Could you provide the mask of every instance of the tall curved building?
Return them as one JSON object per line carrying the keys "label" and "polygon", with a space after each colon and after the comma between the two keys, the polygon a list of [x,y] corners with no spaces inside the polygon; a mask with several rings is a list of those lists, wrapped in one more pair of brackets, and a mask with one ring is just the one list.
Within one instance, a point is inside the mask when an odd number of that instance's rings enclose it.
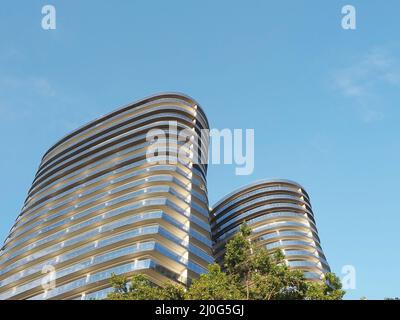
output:
{"label": "tall curved building", "polygon": [[330,269],[322,250],[309,197],[307,193],[302,186],[294,182],[286,180],[263,180],[243,187],[227,195],[214,206],[211,213],[211,225],[214,247],[214,255],[217,262],[221,263],[225,252],[224,248],[226,243],[238,232],[240,225],[246,222],[252,229],[251,241],[270,250],[281,248],[290,267],[304,271],[306,278],[313,280],[320,280]]}
{"label": "tall curved building", "polygon": [[[206,266],[213,261],[212,257],[206,179],[207,168],[205,164],[194,164],[189,151],[185,162],[148,162],[145,156],[150,144],[146,136],[151,129],[165,130],[168,137],[183,129],[192,130],[194,136],[198,137],[201,129],[207,129],[209,125],[204,112],[194,100],[181,94],[167,93],[153,96],[123,107],[92,122],[70,133],[49,149],[43,157],[23,207],[0,252],[0,299],[81,299],[104,298],[110,290],[110,277],[112,273],[130,275],[136,272],[145,273],[157,285],[169,279],[186,285],[195,277],[206,271]],[[208,137],[200,137],[191,141],[187,148],[199,147],[200,158],[207,157]],[[162,143],[166,146],[169,139],[165,139]],[[177,124],[171,127],[170,122]]]}

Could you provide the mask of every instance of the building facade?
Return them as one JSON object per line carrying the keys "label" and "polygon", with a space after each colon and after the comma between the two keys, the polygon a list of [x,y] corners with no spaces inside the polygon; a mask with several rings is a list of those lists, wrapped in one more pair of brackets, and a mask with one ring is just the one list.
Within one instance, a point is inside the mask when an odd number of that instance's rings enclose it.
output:
{"label": "building facade", "polygon": [[[205,114],[196,101],[186,95],[175,93],[165,93],[152,96],[120,108],[85,125],[64,137],[48,150],[43,157],[23,207],[0,251],[0,299],[103,299],[110,291],[110,278],[113,273],[129,277],[138,272],[146,274],[155,285],[171,281],[187,286],[193,279],[206,272],[207,265],[215,261],[222,263],[225,245],[245,221],[252,229],[251,241],[270,250],[281,248],[290,267],[304,271],[307,279],[320,280],[330,269],[322,250],[309,197],[302,185],[286,180],[266,180],[253,183],[237,190],[224,197],[209,212],[207,188],[208,135],[201,134],[203,129],[209,129],[209,124]],[[178,139],[179,133],[185,131],[187,140]],[[154,153],[154,142],[158,143]]]}
{"label": "building facade", "polygon": [[[153,129],[161,130],[167,133],[166,146],[169,136],[180,130],[191,130],[196,139],[201,129],[207,129],[209,125],[206,117],[200,106],[191,98],[181,94],[167,93],[153,96],[123,107],[80,128],[66,136],[49,149],[43,157],[23,207],[0,252],[0,299],[79,299],[104,298],[110,290],[110,277],[112,273],[130,276],[136,272],[145,273],[156,285],[169,280],[186,285],[195,277],[206,271],[207,264],[214,262],[212,256],[206,179],[207,165],[193,163],[189,150],[186,162],[149,162],[146,156],[150,143],[147,138],[148,132]],[[194,140],[202,158],[207,156],[208,146],[207,136]],[[172,155],[170,150],[164,156]]]}
{"label": "building facade", "polygon": [[302,186],[294,182],[286,180],[264,180],[243,187],[229,194],[214,205],[211,214],[211,225],[215,258],[218,263],[222,263],[225,251],[225,244],[238,232],[240,225],[246,222],[252,229],[251,241],[270,250],[281,249],[285,255],[287,263],[291,268],[302,270],[307,278],[311,280],[317,280],[322,279],[323,275],[331,270],[323,253],[309,197],[307,193]]}

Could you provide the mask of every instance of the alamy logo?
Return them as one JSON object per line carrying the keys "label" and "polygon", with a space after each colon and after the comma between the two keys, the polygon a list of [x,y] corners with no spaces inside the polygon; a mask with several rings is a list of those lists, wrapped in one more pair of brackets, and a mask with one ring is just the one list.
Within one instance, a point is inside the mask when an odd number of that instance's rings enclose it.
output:
{"label": "alamy logo", "polygon": [[52,5],[46,5],[42,7],[42,14],[44,15],[41,22],[41,25],[44,30],[55,30],[56,28],[56,8]]}
{"label": "alamy logo", "polygon": [[50,265],[44,265],[42,269],[42,274],[44,275],[41,282],[42,287],[46,293],[56,287],[56,270],[54,266]]}
{"label": "alamy logo", "polygon": [[[225,129],[221,130],[215,129],[202,129],[197,132],[194,128],[178,130],[178,123],[175,121],[169,121],[168,130],[157,129],[153,129],[148,132],[146,136],[146,140],[149,144],[146,154],[147,161],[153,164],[175,164],[180,163],[191,166],[198,164],[209,164],[211,159],[211,164],[236,164],[235,171],[236,175],[249,175],[253,173],[254,169],[254,129]],[[210,138],[211,144],[211,158],[208,153],[208,142]]]}
{"label": "alamy logo", "polygon": [[342,9],[342,14],[344,15],[342,19],[342,28],[346,30],[356,30],[356,10],[354,6],[350,5],[344,5]]}
{"label": "alamy logo", "polygon": [[343,276],[342,279],[342,285],[344,290],[352,290],[356,289],[356,268],[352,265],[346,265],[342,267],[341,272]]}

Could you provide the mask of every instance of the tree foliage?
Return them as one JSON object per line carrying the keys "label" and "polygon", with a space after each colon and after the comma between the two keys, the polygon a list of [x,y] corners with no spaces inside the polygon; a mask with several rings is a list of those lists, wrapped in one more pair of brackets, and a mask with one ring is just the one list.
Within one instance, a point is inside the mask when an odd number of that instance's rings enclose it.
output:
{"label": "tree foliage", "polygon": [[213,264],[208,267],[208,273],[200,275],[198,279],[194,280],[192,284],[186,294],[186,298],[192,300],[238,300],[243,298],[242,292],[238,287],[233,280],[231,276],[223,272],[218,264]]}
{"label": "tree foliage", "polygon": [[171,282],[166,283],[163,287],[156,286],[142,274],[133,275],[129,283],[128,282],[126,277],[113,274],[111,278],[111,282],[114,292],[108,295],[108,300],[181,300],[185,299],[185,291],[183,287]]}
{"label": "tree foliage", "polygon": [[217,264],[209,265],[207,273],[194,280],[187,290],[177,284],[169,282],[160,287],[154,285],[143,275],[138,274],[133,276],[129,284],[126,278],[113,275],[111,281],[114,291],[107,299],[122,300],[243,300],[247,299],[254,300],[338,300],[342,299],[345,293],[338,277],[332,273],[327,273],[322,281],[310,281],[305,279],[303,272],[289,268],[285,260],[284,254],[279,250],[270,252],[263,248],[256,247],[250,240],[251,230],[245,223],[232,240],[227,243],[224,261],[224,270]]}

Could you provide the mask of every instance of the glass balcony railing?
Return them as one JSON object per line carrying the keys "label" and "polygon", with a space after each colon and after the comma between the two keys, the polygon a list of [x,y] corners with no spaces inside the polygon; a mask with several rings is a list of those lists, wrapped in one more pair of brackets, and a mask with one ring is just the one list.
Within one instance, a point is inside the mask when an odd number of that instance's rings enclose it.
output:
{"label": "glass balcony railing", "polygon": [[[6,278],[0,282],[0,286],[4,286],[10,283],[37,272],[41,271],[45,265],[51,265],[55,266],[59,264],[75,258],[94,250],[97,250],[103,247],[145,234],[153,234],[158,233],[163,237],[183,247],[187,247],[188,244],[183,240],[175,236],[168,231],[157,225],[130,230],[117,235],[101,239],[79,248],[71,251],[68,250],[68,245],[72,245],[76,243],[76,239],[71,243],[66,244],[63,248],[68,251],[55,259],[51,259],[31,267],[23,273],[18,273]],[[168,250],[156,243],[156,249],[167,256],[183,264],[187,264],[187,261],[179,255]],[[2,273],[20,265],[25,261],[20,261],[19,263],[10,266],[2,271]],[[49,254],[48,250],[40,255]],[[155,216],[148,215],[147,219]],[[195,250],[190,246],[189,251]]]}
{"label": "glass balcony railing", "polygon": [[49,291],[35,296],[28,300],[49,299],[73,290],[78,288],[82,288],[92,283],[106,279],[110,278],[113,273],[118,275],[121,274],[144,269],[149,269],[151,261],[149,258],[145,260],[137,261],[133,263],[130,263],[111,268],[94,274],[88,277],[84,277],[73,281],[55,288]]}
{"label": "glass balcony railing", "polygon": [[300,202],[301,201],[299,197],[285,194],[281,194],[279,195],[272,195],[256,198],[236,207],[228,212],[227,214],[223,215],[215,220],[212,224],[213,226],[233,215],[237,212],[239,212],[255,204],[261,204],[271,200],[282,200],[282,202],[287,202],[284,200],[292,200]]}
{"label": "glass balcony railing", "polygon": [[[67,228],[69,233],[78,227],[71,225],[75,219],[75,221],[84,217],[103,210],[107,206],[111,206],[127,200],[127,196],[132,199],[146,194],[149,198],[150,203],[155,202],[150,198],[152,193],[162,193],[174,195],[183,202],[187,201],[185,197],[181,195],[181,193],[175,191],[172,187],[159,185],[161,186],[153,186],[130,193],[127,195],[117,197],[103,203],[97,204],[83,211],[79,212],[79,206],[78,208],[70,207],[60,211],[56,214],[45,220],[51,220],[61,216],[65,216],[69,213],[78,210],[78,212],[73,215],[41,229],[8,245],[5,252],[27,241],[40,235],[55,229],[65,224],[71,226]],[[90,219],[93,222],[103,220],[109,213],[104,213]],[[166,204],[174,207],[177,212],[182,212],[184,209],[167,200]],[[163,177],[159,176],[156,180],[160,182],[173,180],[173,178],[165,176]],[[127,206],[132,210],[135,208],[140,208],[143,204],[142,200],[136,202],[136,205]],[[41,239],[32,244],[27,246],[34,247],[48,241]],[[203,208],[198,208],[194,207],[205,216],[208,211]],[[209,229],[209,226],[205,223],[201,225]],[[101,194],[95,197],[101,199],[102,195]],[[38,226],[44,222],[37,221]],[[91,222],[81,222],[79,225]],[[189,206],[190,202],[185,205]],[[109,196],[108,192],[105,194]]]}
{"label": "glass balcony railing", "polygon": [[[62,249],[66,251],[68,246],[74,246],[81,241],[87,241],[90,237],[97,236],[99,233],[108,231],[126,225],[131,224],[137,221],[137,220],[132,221],[132,216],[101,227],[91,231],[86,232],[57,244],[36,252],[9,265],[1,270],[0,271],[0,275],[12,270],[13,269],[47,255]],[[136,236],[142,234],[155,233],[159,233],[173,241],[176,241],[177,244],[183,245],[182,240],[174,236],[167,231],[157,225],[152,226],[148,226],[134,229],[131,232],[131,236]],[[98,243],[107,244],[107,239],[99,240]],[[150,219],[154,218],[149,215],[145,218]],[[111,238],[111,240],[115,241],[115,238]],[[79,250],[76,250],[72,252],[79,252]]]}
{"label": "glass balcony railing", "polygon": [[[240,221],[244,220],[248,217],[256,213],[270,210],[270,209],[289,208],[298,209],[296,210],[302,211],[309,214],[309,212],[301,206],[290,203],[286,203],[282,202],[280,203],[276,203],[265,205],[260,206],[244,212],[235,217],[228,220],[228,221],[221,225],[216,228],[215,227],[214,233],[221,231],[226,228],[230,225],[238,221]],[[270,214],[266,212],[265,215]]]}
{"label": "glass balcony railing", "polygon": [[[66,199],[51,206],[51,208],[47,208],[34,214],[29,215],[29,212],[26,212],[27,216],[24,220],[18,223],[18,228],[19,228],[30,221],[40,216],[56,209],[66,204],[77,201],[81,198],[108,187],[108,189],[111,185],[133,177],[137,175],[154,171],[159,170],[170,170],[185,175],[181,170],[177,169],[172,169],[175,167],[167,166],[157,166],[149,168],[148,170],[140,170],[112,180],[90,189],[81,192],[82,186],[79,186],[67,192],[73,194],[73,196]],[[185,189],[186,185],[184,184],[178,179],[171,175],[165,174],[159,174],[140,179],[130,183],[135,185],[139,185],[147,182],[158,181],[158,177],[167,176],[171,180],[163,180],[166,181],[172,181],[180,186]],[[60,194],[40,205],[43,206],[50,202],[54,203],[58,198],[65,197],[66,193]],[[23,228],[18,230],[11,236],[15,237],[27,229]],[[107,192],[102,194],[104,194],[108,196]],[[63,210],[63,215],[65,212]],[[51,217],[46,217],[47,219]],[[81,204],[78,205],[82,206]]]}
{"label": "glass balcony railing", "polygon": [[[246,192],[246,193],[230,201],[229,201],[224,205],[218,208],[217,210],[213,211],[213,216],[217,216],[221,213],[226,209],[251,197],[255,195],[269,192],[280,191],[290,192],[294,193],[298,193],[298,188],[290,187],[276,186],[272,186],[270,187],[265,187],[250,192]],[[299,194],[298,199],[299,197],[299,200],[302,195],[303,194]]]}

